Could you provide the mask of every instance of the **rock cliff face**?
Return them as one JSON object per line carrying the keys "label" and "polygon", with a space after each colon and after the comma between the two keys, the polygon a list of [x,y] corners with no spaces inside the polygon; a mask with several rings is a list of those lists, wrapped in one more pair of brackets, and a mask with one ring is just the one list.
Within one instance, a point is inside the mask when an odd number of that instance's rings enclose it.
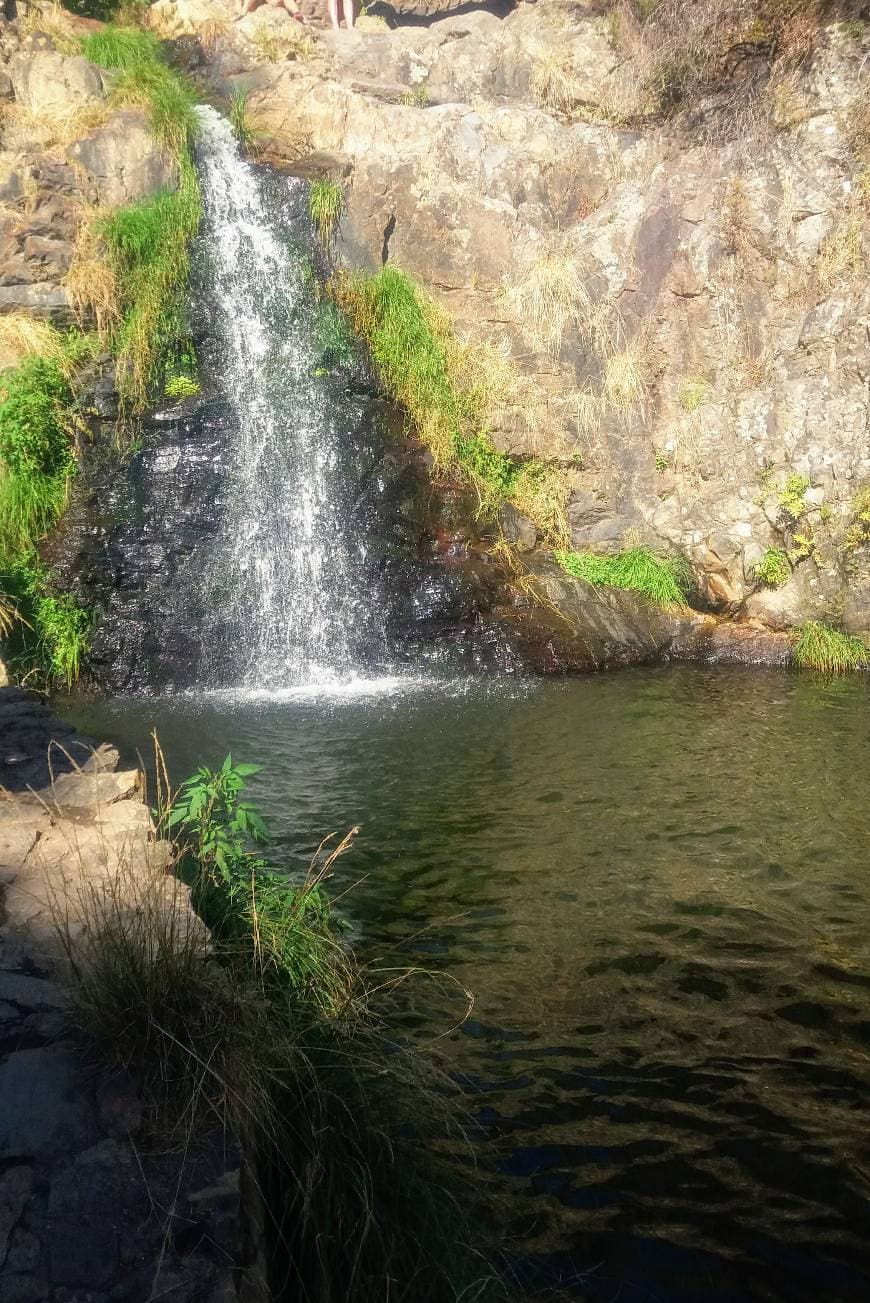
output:
{"label": "rock cliff face", "polygon": [[[640,60],[618,40],[610,7],[553,0],[515,7],[381,7],[390,22],[364,16],[356,33],[326,31],[266,6],[239,21],[229,0],[157,0],[148,20],[209,95],[241,89],[271,158],[297,171],[340,179],[345,197],[334,256],[348,270],[395,264],[409,271],[446,308],[461,335],[490,345],[511,366],[490,436],[501,450],[548,460],[567,482],[572,546],[607,551],[642,542],[689,558],[701,607],[751,627],[783,631],[811,617],[859,631],[870,630],[870,470],[866,250],[868,118],[864,106],[869,28],[860,22],[829,24],[789,72],[770,74],[752,120],[721,110],[733,86],[678,126],[637,110]],[[112,104],[111,78],[30,22],[1,28],[0,312],[21,311],[65,325],[75,318],[68,273],[83,214],[175,185],[174,168],[149,132],[146,111]],[[141,520],[120,517],[102,532],[74,513],[62,536],[87,538],[72,587],[106,587],[102,607],[138,593],[129,648],[106,641],[100,656],[141,663],[142,631],[155,613],[173,619],[160,543]],[[671,652],[782,657],[784,645],[747,634],[716,636],[701,618],[688,638],[674,621],[659,638],[635,642],[629,659]],[[530,523],[514,513],[502,522],[546,579],[547,603],[571,606],[579,585],[553,577]],[[502,575],[483,599],[475,577],[464,620],[502,609],[514,630],[525,620],[522,592]],[[135,479],[160,470],[164,435],[154,426],[129,474]],[[618,638],[604,628],[591,656],[577,646],[560,664],[611,663]],[[543,619],[531,661],[543,663],[563,640]],[[102,481],[87,466],[78,503]],[[176,648],[186,677],[200,652]],[[119,561],[124,530],[135,574]],[[180,487],[187,519],[192,489]],[[178,429],[166,426],[170,453]],[[773,552],[779,573],[763,569]]]}
{"label": "rock cliff face", "polygon": [[[766,84],[763,112],[746,125],[718,109],[715,132],[701,107],[694,123],[677,130],[625,110],[640,73],[615,45],[603,7],[546,0],[499,17],[472,11],[424,26],[319,34],[310,49],[284,47],[282,62],[264,62],[260,23],[279,35],[290,29],[282,14],[254,15],[210,38],[209,75],[216,83],[244,87],[261,126],[344,178],[346,200],[337,253],[349,268],[393,262],[417,276],[451,313],[460,330],[509,350],[518,378],[492,433],[499,448],[554,459],[571,486],[570,522],[574,547],[618,549],[627,538],[686,553],[703,599],[714,610],[783,629],[807,618],[830,618],[858,631],[870,628],[870,561],[865,495],[870,479],[867,376],[866,177],[863,167],[868,38],[861,22],[823,28],[802,63]],[[156,5],[167,33],[198,30],[194,0]],[[755,572],[770,548],[788,555],[780,587],[765,586]]]}

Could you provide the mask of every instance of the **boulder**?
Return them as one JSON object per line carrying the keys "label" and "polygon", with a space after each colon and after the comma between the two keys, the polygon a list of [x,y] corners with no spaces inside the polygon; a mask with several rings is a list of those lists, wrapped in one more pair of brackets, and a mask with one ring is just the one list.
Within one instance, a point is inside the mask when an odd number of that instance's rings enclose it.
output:
{"label": "boulder", "polygon": [[110,207],[122,206],[133,203],[158,190],[174,188],[177,184],[177,170],[172,160],[154,139],[150,129],[147,110],[139,108],[128,108],[118,111],[106,124],[68,147],[67,158],[80,171],[83,189],[91,202]]}
{"label": "boulder", "polygon": [[61,115],[103,98],[105,93],[102,77],[99,70],[82,56],[64,56],[51,48],[33,51],[22,51],[14,55],[8,66],[16,101],[33,114]]}

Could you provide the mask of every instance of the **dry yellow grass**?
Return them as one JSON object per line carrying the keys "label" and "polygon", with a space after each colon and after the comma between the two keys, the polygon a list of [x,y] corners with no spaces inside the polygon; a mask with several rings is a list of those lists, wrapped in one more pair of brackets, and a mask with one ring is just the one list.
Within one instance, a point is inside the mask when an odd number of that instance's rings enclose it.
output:
{"label": "dry yellow grass", "polygon": [[614,407],[624,410],[640,405],[646,400],[650,381],[650,361],[648,345],[643,338],[636,338],[620,349],[611,353],[605,364],[603,380],[603,397]]}
{"label": "dry yellow grass", "polygon": [[554,357],[559,356],[565,334],[572,324],[581,325],[590,312],[590,301],[578,263],[575,259],[549,252],[532,263],[520,277],[506,286],[506,297],[521,324],[524,333],[533,347]]}
{"label": "dry yellow grass", "polygon": [[32,151],[35,147],[47,151],[60,151],[106,123],[112,113],[108,101],[100,100],[69,109],[42,110],[35,112],[17,104],[4,106],[2,112],[4,143],[7,148],[25,147]]}
{"label": "dry yellow grass", "polygon": [[39,355],[56,363],[66,371],[69,367],[69,357],[62,335],[48,322],[35,319],[23,313],[17,312],[0,316],[0,360],[4,366],[14,366],[27,355]]}
{"label": "dry yellow grass", "polygon": [[80,53],[79,38],[74,19],[62,5],[53,1],[46,3],[32,3],[27,6],[17,20],[20,30],[26,34],[39,32],[49,37],[55,49],[60,53],[67,55],[75,55]]}
{"label": "dry yellow grass", "polygon": [[103,242],[96,233],[99,211],[93,208],[86,215],[79,228],[72,263],[64,281],[79,324],[86,327],[95,326],[102,341],[106,342],[112,329],[121,319],[120,289],[114,272],[107,258]]}
{"label": "dry yellow grass", "polygon": [[817,283],[822,291],[828,292],[845,280],[856,279],[862,275],[865,263],[864,246],[864,215],[859,202],[853,202],[834,228],[822,243],[815,269]]}
{"label": "dry yellow grass", "polygon": [[543,47],[535,54],[531,77],[531,89],[534,100],[540,107],[562,114],[569,114],[580,98],[580,88],[569,52],[563,50]]}
{"label": "dry yellow grass", "polygon": [[259,59],[269,63],[292,61],[306,62],[313,57],[317,49],[317,42],[312,36],[303,30],[292,26],[279,32],[270,24],[264,23],[256,28],[249,36],[249,42]]}

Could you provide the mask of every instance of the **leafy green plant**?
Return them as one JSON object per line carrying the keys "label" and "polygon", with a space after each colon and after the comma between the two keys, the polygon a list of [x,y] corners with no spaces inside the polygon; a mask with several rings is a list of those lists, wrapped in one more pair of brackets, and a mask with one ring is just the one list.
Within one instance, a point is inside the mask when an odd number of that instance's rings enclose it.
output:
{"label": "leafy green plant", "polygon": [[799,519],[806,509],[805,495],[810,486],[810,481],[804,476],[797,473],[791,473],[788,477],[784,486],[778,495],[778,502],[783,513],[793,521]]}
{"label": "leafy green plant", "polygon": [[803,668],[815,669],[831,674],[843,673],[852,670],[866,668],[870,662],[870,649],[860,638],[843,633],[822,622],[808,621],[794,632],[794,663]]}
{"label": "leafy green plant", "polygon": [[697,411],[707,400],[709,392],[709,386],[703,378],[697,377],[688,377],[683,380],[678,390],[677,397],[682,408],[689,413]]}
{"label": "leafy green plant", "polygon": [[209,870],[215,868],[226,883],[232,883],[233,869],[247,860],[249,840],[263,843],[268,840],[268,829],[252,802],[239,800],[247,778],[258,772],[258,766],[249,764],[233,765],[232,756],[227,755],[220,769],[213,772],[203,765],[184,783],[165,820],[165,830],[182,829],[186,833],[189,849],[201,867]]}
{"label": "leafy green plant", "polygon": [[595,585],[609,586],[636,591],[663,606],[685,605],[691,578],[690,570],[684,558],[660,556],[647,547],[636,547],[620,553],[606,555],[592,552],[557,551],[554,555],[557,562],[569,575]]}
{"label": "leafy green plant", "polygon": [[791,571],[787,554],[784,549],[768,548],[761,560],[755,565],[754,570],[756,577],[764,584],[773,588],[777,588],[783,585],[790,577]]}
{"label": "leafy green plant", "polygon": [[164,386],[164,395],[169,398],[179,399],[194,396],[200,393],[200,386],[197,380],[184,374],[179,374],[169,377]]}
{"label": "leafy green plant", "polygon": [[322,178],[310,182],[308,197],[309,214],[322,242],[327,245],[332,237],[340,217],[343,204],[343,189],[337,182]]}
{"label": "leafy green plant", "polygon": [[670,462],[666,454],[657,448],[654,454],[654,462],[656,471],[660,474],[666,473],[670,467]]}

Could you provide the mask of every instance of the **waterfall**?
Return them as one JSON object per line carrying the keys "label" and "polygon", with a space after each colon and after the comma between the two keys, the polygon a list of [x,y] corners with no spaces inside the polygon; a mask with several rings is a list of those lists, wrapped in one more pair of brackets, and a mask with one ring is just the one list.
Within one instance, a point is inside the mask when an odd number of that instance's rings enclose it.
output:
{"label": "waterfall", "polygon": [[[233,656],[246,687],[273,688],[315,683],[340,683],[360,671],[358,647],[378,636],[377,598],[362,579],[366,541],[354,515],[354,489],[348,433],[354,422],[353,401],[325,375],[317,342],[318,309],[309,259],[288,233],[287,212],[280,213],[261,173],[242,157],[229,123],[210,107],[201,107],[198,164],[204,211],[203,231],[197,254],[197,275],[208,310],[209,363],[229,404],[237,432],[226,499],[222,505],[221,538],[204,579],[215,628],[212,657]],[[287,177],[281,181],[284,208],[302,208],[304,182]]]}

